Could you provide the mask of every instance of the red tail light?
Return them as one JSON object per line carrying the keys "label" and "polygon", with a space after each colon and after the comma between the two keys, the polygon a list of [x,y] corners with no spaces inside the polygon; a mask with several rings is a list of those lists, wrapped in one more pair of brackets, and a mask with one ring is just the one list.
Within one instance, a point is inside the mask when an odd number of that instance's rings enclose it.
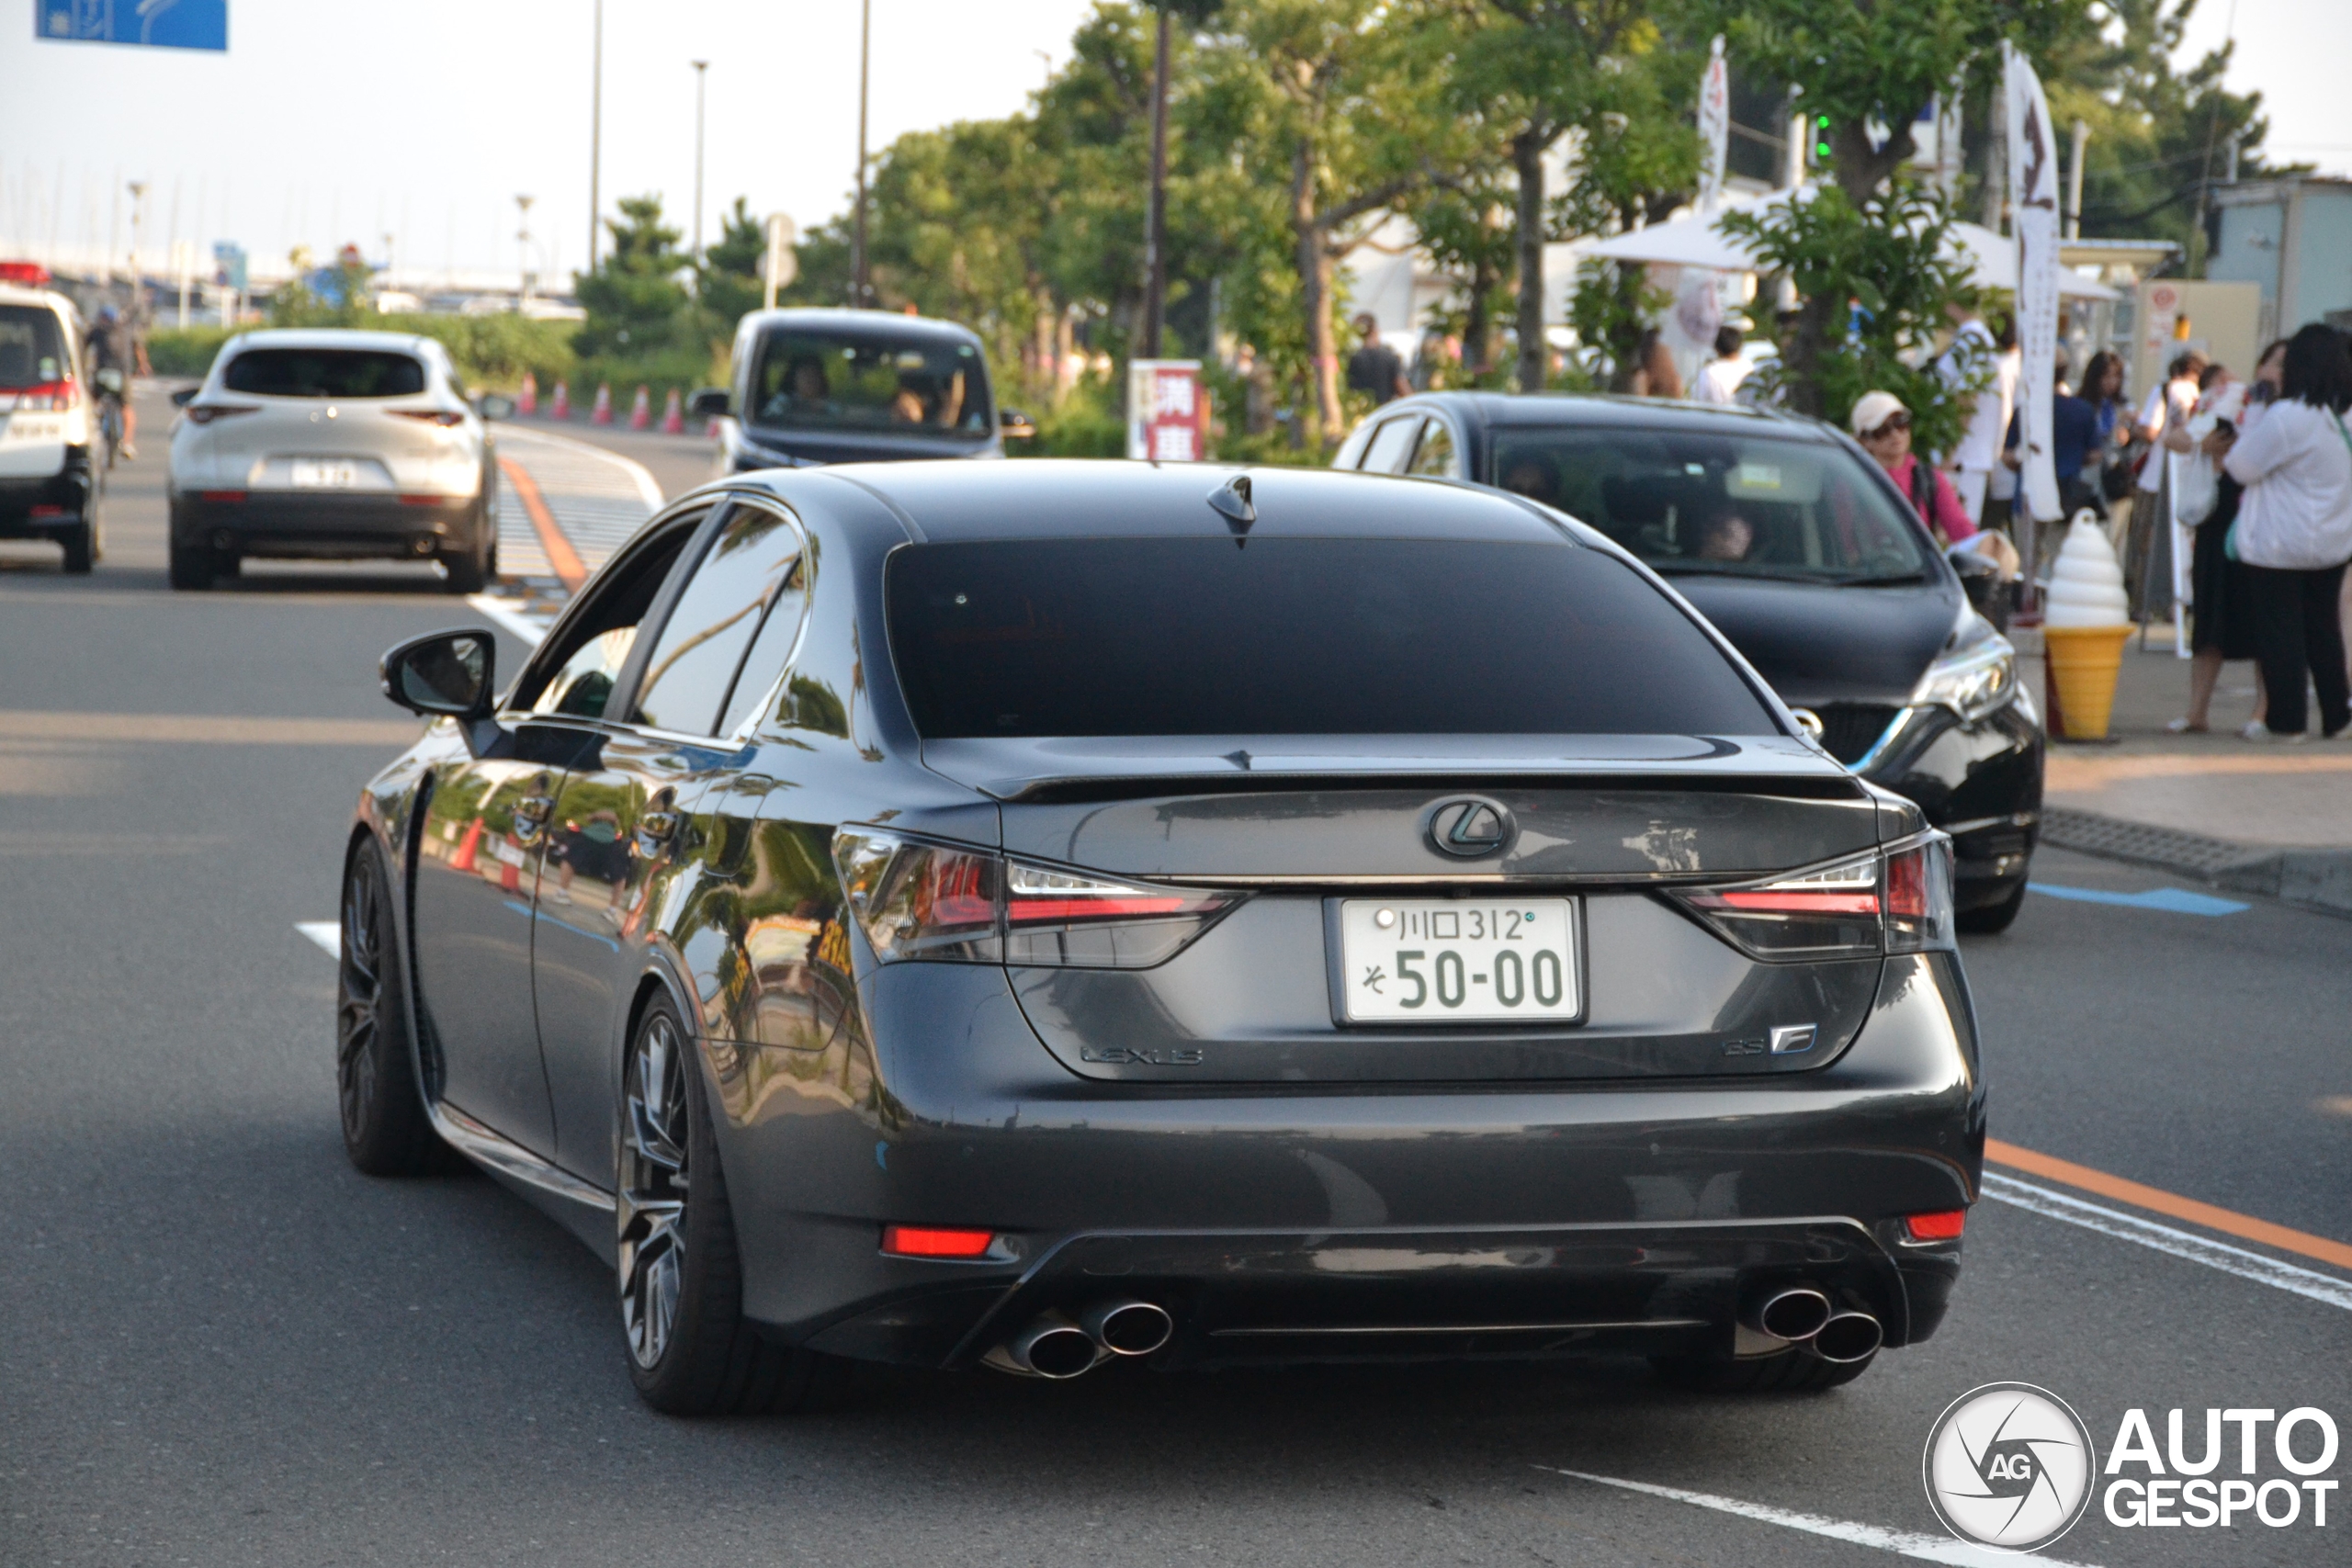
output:
{"label": "red tail light", "polygon": [[1144,885],[1004,860],[993,854],[846,829],[836,835],[833,856],[854,914],[880,960],[922,959],[1058,966],[1146,967],[1171,957],[1240,899],[1240,895]]}
{"label": "red tail light", "polygon": [[1869,853],[1820,870],[1749,886],[1678,893],[1679,901],[1752,956],[1767,959],[1814,960],[1950,948],[1954,937],[1948,839],[1936,832],[1887,851]]}
{"label": "red tail light", "polygon": [[453,427],[462,423],[465,417],[462,412],[433,409],[394,409],[388,412],[398,417],[431,423],[444,427]]}
{"label": "red tail light", "polygon": [[397,498],[401,504],[413,506],[430,506],[438,505],[451,498],[436,494],[422,493],[401,493]]}
{"label": "red tail light", "polygon": [[184,411],[189,421],[200,426],[216,421],[259,411],[259,405],[219,404],[192,404],[187,406]]}
{"label": "red tail light", "polygon": [[995,1239],[993,1232],[982,1229],[888,1225],[883,1231],[882,1250],[888,1255],[914,1258],[974,1258],[987,1256]]}
{"label": "red tail light", "polygon": [[248,499],[248,491],[207,491],[198,492],[200,500],[209,502],[226,502],[231,503],[243,502]]}
{"label": "red tail light", "polygon": [[1965,1209],[1909,1215],[1905,1222],[1910,1240],[1925,1242],[1959,1239],[1962,1235],[1966,1216]]}
{"label": "red tail light", "polygon": [[78,387],[71,376],[51,381],[25,387],[15,391],[12,405],[8,401],[8,394],[0,393],[0,405],[10,406],[20,412],[63,412],[72,409],[78,401]]}

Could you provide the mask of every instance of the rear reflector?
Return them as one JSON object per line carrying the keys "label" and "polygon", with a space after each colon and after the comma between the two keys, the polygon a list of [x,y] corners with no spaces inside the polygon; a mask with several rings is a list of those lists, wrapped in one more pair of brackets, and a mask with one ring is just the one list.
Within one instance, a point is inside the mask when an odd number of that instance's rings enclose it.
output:
{"label": "rear reflector", "polygon": [[994,1233],[989,1230],[889,1225],[883,1230],[882,1252],[900,1257],[965,1258],[984,1257],[994,1239]]}
{"label": "rear reflector", "polygon": [[440,504],[448,498],[440,495],[421,493],[402,493],[398,498],[401,504],[413,506],[428,506]]}
{"label": "rear reflector", "polygon": [[62,505],[40,504],[29,507],[28,513],[29,517],[35,519],[43,519],[64,516],[70,514],[70,509]]}
{"label": "rear reflector", "polygon": [[248,499],[248,492],[244,491],[207,491],[199,492],[199,499],[209,502],[243,502]]}
{"label": "rear reflector", "polygon": [[1909,1215],[1905,1221],[1910,1238],[1915,1241],[1935,1241],[1957,1239],[1962,1235],[1966,1215],[1965,1209]]}

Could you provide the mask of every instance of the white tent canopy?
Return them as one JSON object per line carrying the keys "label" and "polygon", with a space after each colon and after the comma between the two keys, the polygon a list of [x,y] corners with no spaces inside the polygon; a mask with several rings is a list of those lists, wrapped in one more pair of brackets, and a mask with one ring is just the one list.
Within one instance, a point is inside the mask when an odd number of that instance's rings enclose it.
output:
{"label": "white tent canopy", "polygon": [[[1715,214],[1691,215],[1627,232],[1582,247],[1583,256],[1624,261],[1684,265],[1734,272],[1758,271],[1756,256],[1742,242],[1716,231],[1715,222],[1725,211],[1750,210],[1788,200],[1787,191],[1762,197],[1727,197]],[[1962,221],[1952,225],[1953,235],[1972,264],[1973,279],[1980,287],[2016,289],[2018,279],[2014,242],[1979,225]],[[2061,296],[2078,299],[2109,300],[2120,298],[2114,289],[2064,269],[2059,276]]]}

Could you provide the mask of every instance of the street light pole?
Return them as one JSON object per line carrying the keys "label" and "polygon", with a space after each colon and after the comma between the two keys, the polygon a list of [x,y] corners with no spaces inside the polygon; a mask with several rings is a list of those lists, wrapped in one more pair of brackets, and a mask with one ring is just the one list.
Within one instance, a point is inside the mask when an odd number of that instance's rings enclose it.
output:
{"label": "street light pole", "polygon": [[1165,249],[1165,197],[1167,132],[1167,102],[1170,70],[1170,28],[1168,0],[1159,4],[1152,106],[1149,190],[1146,219],[1145,249],[1146,277],[1141,328],[1138,337],[1137,358],[1155,359],[1160,355],[1166,281]]}
{"label": "street light pole", "polygon": [[867,223],[867,118],[870,48],[871,0],[862,0],[861,42],[856,179],[853,240],[853,305],[861,309],[868,304]]}
{"label": "street light pole", "polygon": [[528,226],[528,214],[536,197],[519,193],[514,198],[520,212],[520,227],[517,237],[518,243],[519,280],[517,308],[519,312],[526,304],[531,297],[534,276],[530,263],[530,249],[531,238]]}
{"label": "street light pole", "polygon": [[705,86],[708,60],[696,60],[690,62],[696,73],[696,121],[695,178],[694,184],[693,254],[698,265],[703,258],[704,157],[705,137]]}
{"label": "street light pole", "polygon": [[595,270],[599,243],[601,126],[602,0],[594,0],[592,69],[592,120],[590,209],[586,272],[593,274]]}
{"label": "street light pole", "polygon": [[134,307],[141,297],[140,251],[143,199],[149,184],[143,181],[132,181],[127,185],[132,199],[130,216],[130,237],[128,269],[132,288]]}

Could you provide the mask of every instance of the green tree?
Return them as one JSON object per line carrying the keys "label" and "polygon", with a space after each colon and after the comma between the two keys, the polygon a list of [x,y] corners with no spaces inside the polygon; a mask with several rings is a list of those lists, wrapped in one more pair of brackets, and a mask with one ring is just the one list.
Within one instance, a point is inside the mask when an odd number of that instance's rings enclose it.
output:
{"label": "green tree", "polygon": [[767,247],[763,220],[751,214],[746,198],[738,196],[731,209],[722,213],[719,238],[707,249],[695,274],[695,302],[708,333],[720,342],[731,339],[735,325],[744,314],[761,308],[765,296],[761,268]]}
{"label": "green tree", "polygon": [[681,231],[662,222],[661,197],[650,195],[618,200],[619,219],[606,221],[610,243],[593,274],[575,275],[576,294],[588,318],[574,340],[582,356],[614,355],[639,356],[660,352],[679,341],[689,296],[681,277],[691,263],[678,248]]}

